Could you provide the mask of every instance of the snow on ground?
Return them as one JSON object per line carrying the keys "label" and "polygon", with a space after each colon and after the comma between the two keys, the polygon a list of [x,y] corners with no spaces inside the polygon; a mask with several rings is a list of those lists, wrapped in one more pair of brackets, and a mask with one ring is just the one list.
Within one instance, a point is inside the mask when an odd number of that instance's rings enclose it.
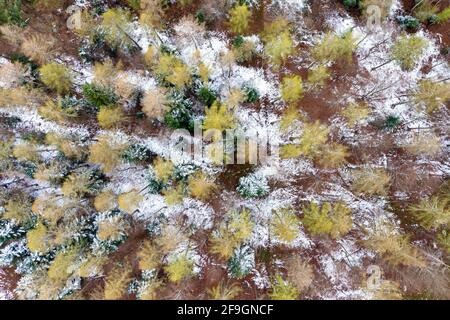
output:
{"label": "snow on ground", "polygon": [[290,16],[308,8],[307,0],[273,0],[269,6],[269,10],[281,9],[283,11],[284,15]]}
{"label": "snow on ground", "polygon": [[353,299],[370,299],[370,295],[366,291],[359,289],[355,289],[352,277],[354,275],[352,272],[353,268],[363,268],[363,258],[373,258],[374,254],[358,247],[354,240],[342,239],[337,242],[340,247],[327,254],[322,255],[319,260],[324,274],[328,279],[332,285],[332,290],[329,291],[323,294],[322,299],[340,299],[344,300]]}
{"label": "snow on ground", "polygon": [[2,113],[8,114],[10,116],[14,116],[20,118],[21,122],[17,124],[18,128],[34,129],[39,130],[45,133],[52,132],[64,135],[70,135],[74,134],[81,139],[85,137],[89,136],[89,131],[86,127],[80,126],[74,126],[70,127],[57,124],[55,122],[46,120],[41,117],[38,113],[36,109],[25,107],[9,107],[1,109]]}

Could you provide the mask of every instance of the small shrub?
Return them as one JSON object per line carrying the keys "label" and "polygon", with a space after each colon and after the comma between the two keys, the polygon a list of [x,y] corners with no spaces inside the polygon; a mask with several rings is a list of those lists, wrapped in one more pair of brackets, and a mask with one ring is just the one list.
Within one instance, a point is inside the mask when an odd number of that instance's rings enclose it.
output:
{"label": "small shrub", "polygon": [[420,25],[420,21],[416,18],[411,16],[397,16],[396,19],[401,26],[406,29],[413,30],[414,30],[418,29]]}
{"label": "small shrub", "polygon": [[95,107],[99,108],[103,106],[109,106],[114,105],[118,102],[118,98],[112,89],[105,87],[100,86],[92,83],[87,83],[82,86],[84,96],[87,101]]}
{"label": "small shrub", "polygon": [[132,144],[123,152],[122,157],[127,161],[133,163],[143,162],[148,161],[154,158],[155,154],[145,145],[141,144]]}
{"label": "small shrub", "polygon": [[211,90],[207,87],[202,87],[198,92],[198,96],[202,103],[209,107],[217,100],[217,94]]}
{"label": "small shrub", "polygon": [[343,3],[346,8],[358,8],[360,4],[360,0],[343,0]]}
{"label": "small shrub", "polygon": [[239,247],[234,252],[233,256],[229,259],[227,264],[230,275],[235,278],[241,279],[247,276],[255,266],[255,253],[250,247],[246,246]]}
{"label": "small shrub", "polygon": [[269,193],[270,188],[266,177],[262,175],[258,174],[251,174],[244,177],[239,178],[239,184],[237,188],[238,193],[244,198],[247,199],[263,197]]}
{"label": "small shrub", "polygon": [[382,123],[382,128],[388,130],[393,130],[398,127],[401,123],[401,118],[395,115],[388,115],[384,120],[383,125]]}
{"label": "small shrub", "polygon": [[25,21],[22,16],[22,0],[0,0],[0,25],[5,24],[15,24],[21,26],[25,26]]}
{"label": "small shrub", "polygon": [[178,103],[171,107],[169,111],[165,113],[164,118],[164,123],[169,127],[175,129],[186,129],[192,132],[193,128],[193,113],[190,105],[186,103]]}

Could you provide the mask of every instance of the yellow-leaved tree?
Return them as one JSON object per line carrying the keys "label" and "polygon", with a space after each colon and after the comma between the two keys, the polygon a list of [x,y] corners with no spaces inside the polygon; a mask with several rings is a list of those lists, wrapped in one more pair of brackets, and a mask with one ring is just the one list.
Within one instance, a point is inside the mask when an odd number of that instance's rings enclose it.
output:
{"label": "yellow-leaved tree", "polygon": [[229,20],[230,26],[232,31],[236,33],[242,34],[246,32],[249,26],[249,21],[251,17],[252,14],[250,10],[246,4],[242,4],[244,5],[238,5],[234,7],[230,10],[230,22]]}
{"label": "yellow-leaved tree", "polygon": [[314,157],[319,152],[321,147],[326,143],[328,139],[329,129],[326,125],[320,123],[320,121],[317,121],[313,123],[305,123],[303,127],[303,134],[298,144],[289,144],[285,145],[280,148],[280,155],[282,159],[290,158],[294,158],[298,157],[302,155],[308,157]]}
{"label": "yellow-leaved tree", "polygon": [[254,223],[251,217],[251,211],[244,209],[241,211],[234,210],[227,212],[226,219],[213,234],[211,241],[211,252],[218,255],[223,258],[226,259],[230,258],[235,250],[237,248],[243,243],[251,237],[254,227]]}
{"label": "yellow-leaved tree", "polygon": [[354,182],[353,180],[352,188],[358,193],[369,195],[385,195],[389,186],[390,186],[391,178],[389,174],[385,170],[380,168],[376,168],[366,167],[367,168],[358,169],[353,172]]}
{"label": "yellow-leaved tree", "polygon": [[355,40],[351,31],[350,31],[341,36],[331,33],[330,32],[326,34],[322,41],[311,49],[311,53],[314,59],[318,62],[324,64],[328,62],[336,62],[338,61],[351,62],[356,45]]}
{"label": "yellow-leaved tree", "polygon": [[166,91],[161,88],[155,88],[145,92],[142,101],[142,110],[146,116],[152,119],[156,119],[162,121],[165,114],[169,109],[169,102],[166,95]]}
{"label": "yellow-leaved tree", "polygon": [[172,176],[174,171],[174,164],[169,160],[165,160],[161,157],[157,157],[154,161],[153,163],[153,167],[155,174],[156,178],[160,181],[164,183],[167,183]]}
{"label": "yellow-leaved tree", "polygon": [[316,203],[312,203],[308,206],[304,208],[304,213],[303,224],[309,232],[315,235],[328,235],[335,239],[339,239],[351,230],[353,222],[351,211],[344,203],[340,202],[333,204],[327,202],[320,206]]}
{"label": "yellow-leaved tree", "polygon": [[95,209],[99,212],[104,212],[113,210],[117,205],[117,198],[115,194],[110,190],[105,190],[96,196],[94,200],[94,205]]}
{"label": "yellow-leaved tree", "polygon": [[188,188],[190,193],[193,197],[204,201],[208,199],[212,193],[216,188],[216,184],[202,172],[200,172],[188,178]]}
{"label": "yellow-leaved tree", "polygon": [[303,86],[302,79],[301,77],[297,75],[292,75],[294,76],[285,76],[282,81],[281,88],[280,86],[281,96],[284,101],[285,102],[289,104],[294,103],[300,100],[303,96]]}
{"label": "yellow-leaved tree", "polygon": [[120,299],[127,293],[127,289],[132,279],[131,274],[131,267],[128,263],[124,265],[117,265],[110,271],[106,277],[104,291],[104,300],[116,300]]}
{"label": "yellow-leaved tree", "polygon": [[296,300],[300,293],[298,289],[291,283],[287,280],[284,280],[280,274],[277,274],[271,283],[271,289],[269,295],[270,299],[275,300]]}
{"label": "yellow-leaved tree", "polygon": [[138,210],[140,203],[144,200],[144,196],[140,194],[138,190],[134,189],[133,190],[120,194],[117,199],[119,208],[123,211],[129,214],[131,214]]}
{"label": "yellow-leaved tree", "polygon": [[292,208],[282,208],[277,210],[273,210],[271,222],[271,231],[274,236],[279,240],[288,244],[292,243],[297,237],[299,233],[300,221]]}
{"label": "yellow-leaved tree", "polygon": [[437,229],[442,226],[446,227],[450,227],[450,199],[443,198],[436,196],[434,196],[427,199],[422,199],[418,204],[410,206],[409,210],[422,227],[429,230],[433,229]]}
{"label": "yellow-leaved tree", "polygon": [[100,26],[104,34],[105,40],[109,46],[115,49],[121,48],[132,48],[135,44],[133,40],[128,33],[130,28],[129,24],[131,17],[130,12],[124,9],[120,8],[111,8],[104,12],[101,16],[101,21]]}
{"label": "yellow-leaved tree", "polygon": [[429,80],[420,80],[417,89],[413,93],[413,101],[418,108],[425,108],[426,111],[430,113],[438,110],[444,106],[450,99],[450,83],[446,83],[444,82],[440,83]]}
{"label": "yellow-leaved tree", "polygon": [[182,253],[178,256],[171,259],[164,269],[168,273],[168,277],[171,282],[178,283],[183,280],[189,277],[193,274],[193,270],[194,264],[192,260],[185,254]]}
{"label": "yellow-leaved tree", "polygon": [[31,142],[26,141],[18,143],[14,146],[12,151],[12,155],[19,160],[24,160],[34,162],[38,162],[41,158],[40,154],[39,154],[37,146]]}
{"label": "yellow-leaved tree", "polygon": [[407,151],[415,155],[430,156],[435,156],[441,151],[442,147],[442,143],[440,137],[431,133],[425,134],[427,133],[420,133],[415,135],[411,141],[404,147]]}
{"label": "yellow-leaved tree", "polygon": [[176,60],[175,64],[172,67],[171,74],[165,79],[169,82],[174,85],[177,89],[182,90],[184,89],[191,84],[192,81],[191,72],[190,68],[180,60]]}
{"label": "yellow-leaved tree", "polygon": [[29,230],[26,237],[27,239],[27,246],[31,251],[36,252],[44,253],[48,251],[53,247],[52,238],[47,227],[41,222],[37,222],[33,229]]}
{"label": "yellow-leaved tree", "polygon": [[160,265],[162,257],[157,247],[149,240],[145,240],[140,247],[137,255],[139,262],[139,269],[143,271],[146,270],[154,270]]}
{"label": "yellow-leaved tree", "polygon": [[[56,40],[52,36],[40,34],[32,34],[25,38],[21,44],[21,51],[28,57],[32,60],[42,65],[51,61],[54,56],[55,52],[56,44]],[[14,37],[18,38],[17,33]]]}
{"label": "yellow-leaved tree", "polygon": [[112,107],[108,106],[102,106],[99,111],[97,115],[97,119],[100,127],[106,129],[110,129],[115,128],[119,126],[123,123],[125,119],[125,115],[121,107],[119,106]]}
{"label": "yellow-leaved tree", "polygon": [[268,41],[265,46],[265,52],[271,63],[276,70],[288,59],[288,57],[295,54],[295,45],[290,32],[287,30],[282,32],[277,35],[273,35]]}
{"label": "yellow-leaved tree", "polygon": [[179,204],[183,202],[184,192],[184,188],[182,184],[177,185],[179,186],[173,186],[163,191],[164,199],[168,206],[173,206]]}
{"label": "yellow-leaved tree", "polygon": [[321,167],[329,169],[335,169],[340,167],[346,164],[347,162],[346,158],[350,155],[347,147],[341,144],[335,143],[330,144],[324,144],[320,151],[320,156],[316,157],[317,158],[317,162]]}
{"label": "yellow-leaved tree", "polygon": [[280,120],[280,129],[284,132],[288,130],[294,123],[295,121],[300,120],[301,116],[296,106],[295,105],[291,105],[284,111]]}
{"label": "yellow-leaved tree", "polygon": [[46,85],[51,89],[55,90],[59,94],[66,94],[71,90],[72,86],[72,77],[68,69],[64,66],[57,63],[53,62],[42,66],[39,70],[41,77],[42,82]]}
{"label": "yellow-leaved tree", "polygon": [[124,142],[120,142],[116,139],[108,134],[103,134],[98,136],[96,142],[92,144],[89,150],[89,162],[97,164],[102,165],[104,172],[110,172],[118,165],[122,162],[122,154],[128,145]]}
{"label": "yellow-leaved tree", "polygon": [[325,81],[329,79],[331,75],[330,72],[329,68],[324,65],[320,65],[318,66],[313,68],[308,71],[308,81],[309,83],[313,88],[318,87],[323,87],[325,83]]}
{"label": "yellow-leaved tree", "polygon": [[203,123],[203,130],[216,130],[220,133],[227,129],[233,129],[235,126],[235,117],[232,111],[230,110],[224,105],[217,101],[215,101],[210,108],[206,108],[205,113],[205,117]]}
{"label": "yellow-leaved tree", "polygon": [[400,35],[396,41],[392,49],[391,56],[400,66],[403,70],[412,70],[416,65],[428,43],[424,38],[419,36],[413,35],[414,36]]}
{"label": "yellow-leaved tree", "polygon": [[368,117],[370,113],[370,109],[367,103],[364,103],[350,102],[346,108],[341,111],[342,116],[344,117],[349,127],[353,128],[354,127],[360,122]]}
{"label": "yellow-leaved tree", "polygon": [[410,244],[408,237],[400,233],[393,225],[387,224],[377,225],[374,231],[370,233],[369,238],[364,242],[365,246],[379,254],[386,262],[394,266],[402,265],[419,267],[420,268],[426,266],[424,259],[417,248]]}
{"label": "yellow-leaved tree", "polygon": [[77,268],[77,263],[80,257],[80,250],[76,246],[65,251],[61,251],[57,253],[49,268],[47,272],[49,278],[57,283],[64,284],[70,276],[76,272]]}

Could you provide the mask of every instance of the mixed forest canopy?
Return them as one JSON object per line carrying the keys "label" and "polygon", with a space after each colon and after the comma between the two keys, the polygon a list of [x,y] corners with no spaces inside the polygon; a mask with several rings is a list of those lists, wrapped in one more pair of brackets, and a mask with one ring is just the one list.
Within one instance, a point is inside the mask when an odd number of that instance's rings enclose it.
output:
{"label": "mixed forest canopy", "polygon": [[148,299],[450,299],[450,103],[450,0],[0,0],[0,299],[88,299],[93,300]]}

